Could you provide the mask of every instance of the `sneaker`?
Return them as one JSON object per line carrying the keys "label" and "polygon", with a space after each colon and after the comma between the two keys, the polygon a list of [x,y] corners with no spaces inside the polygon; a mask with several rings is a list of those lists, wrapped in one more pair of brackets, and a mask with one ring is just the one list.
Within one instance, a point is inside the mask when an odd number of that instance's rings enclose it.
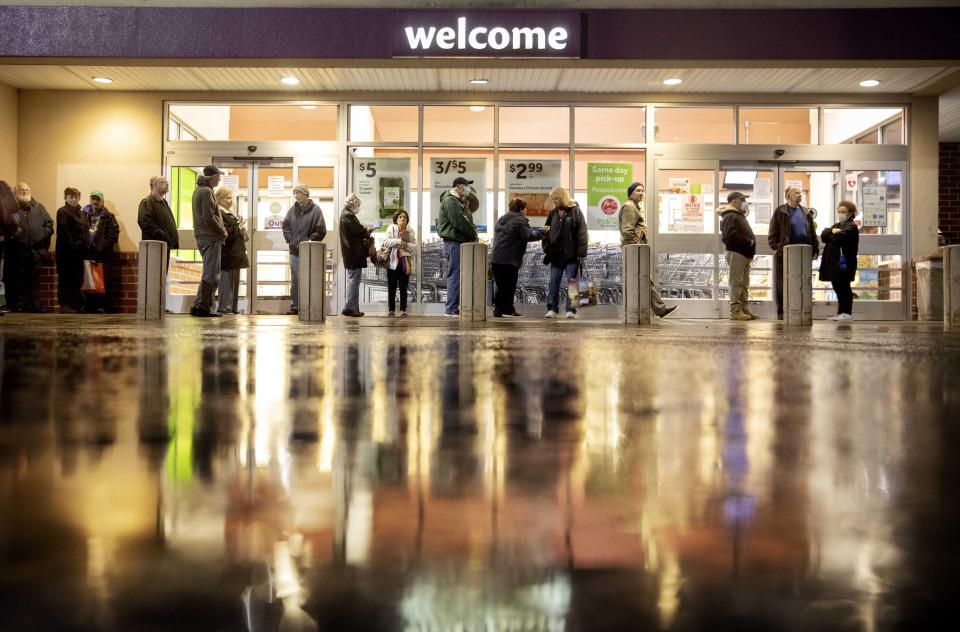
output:
{"label": "sneaker", "polygon": [[848,321],[853,320],[853,318],[851,314],[838,314],[838,315],[835,320],[842,321]]}
{"label": "sneaker", "polygon": [[444,316],[447,317],[453,318],[457,318],[459,317],[459,313],[444,313]]}
{"label": "sneaker", "polygon": [[671,314],[678,309],[679,305],[673,305],[666,308],[657,316],[662,319],[667,317]]}
{"label": "sneaker", "polygon": [[501,315],[506,318],[517,318],[523,316],[515,311],[514,313],[506,314]]}
{"label": "sneaker", "polygon": [[395,317],[396,315],[394,311],[388,311],[387,316],[388,317]]}
{"label": "sneaker", "polygon": [[553,310],[548,310],[545,316],[545,318],[555,318],[557,317],[557,313]]}
{"label": "sneaker", "polygon": [[298,308],[291,308],[284,313],[287,315],[298,315],[299,311]]}
{"label": "sneaker", "polygon": [[407,316],[407,312],[405,311],[401,311],[400,314],[400,318],[406,318]]}
{"label": "sneaker", "polygon": [[734,312],[730,315],[729,319],[733,321],[749,321],[754,319],[750,315],[743,312]]}
{"label": "sneaker", "polygon": [[566,319],[576,319],[579,317],[578,316],[577,312],[568,311],[565,315]]}

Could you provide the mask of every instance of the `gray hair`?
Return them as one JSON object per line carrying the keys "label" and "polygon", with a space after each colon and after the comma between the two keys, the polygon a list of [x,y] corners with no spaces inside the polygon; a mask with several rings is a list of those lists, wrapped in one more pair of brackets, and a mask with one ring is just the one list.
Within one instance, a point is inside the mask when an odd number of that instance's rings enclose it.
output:
{"label": "gray hair", "polygon": [[354,212],[358,210],[361,204],[361,200],[355,193],[351,193],[346,199],[344,203],[345,208]]}

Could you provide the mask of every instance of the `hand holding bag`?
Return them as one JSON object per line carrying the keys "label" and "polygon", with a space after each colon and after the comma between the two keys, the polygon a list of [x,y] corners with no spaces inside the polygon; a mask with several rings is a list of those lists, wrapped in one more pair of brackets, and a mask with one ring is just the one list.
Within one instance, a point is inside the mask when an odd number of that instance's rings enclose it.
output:
{"label": "hand holding bag", "polygon": [[83,265],[83,281],[81,291],[90,294],[105,294],[105,289],[104,269],[102,263],[89,260],[84,260]]}

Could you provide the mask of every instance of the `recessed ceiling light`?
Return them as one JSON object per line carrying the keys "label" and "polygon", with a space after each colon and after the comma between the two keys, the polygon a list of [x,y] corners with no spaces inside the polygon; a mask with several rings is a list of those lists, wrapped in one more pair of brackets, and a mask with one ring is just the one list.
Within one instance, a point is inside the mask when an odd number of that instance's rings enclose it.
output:
{"label": "recessed ceiling light", "polygon": [[297,85],[301,82],[297,77],[293,76],[285,76],[281,78],[281,83],[288,85]]}
{"label": "recessed ceiling light", "polygon": [[674,85],[678,85],[682,83],[682,79],[676,78],[670,78],[661,82],[665,85],[669,85],[670,86]]}
{"label": "recessed ceiling light", "polygon": [[486,106],[482,105],[472,105],[471,107],[470,105],[470,110],[477,113],[484,112],[486,108]]}
{"label": "recessed ceiling light", "polygon": [[480,78],[470,79],[469,83],[475,85],[485,85],[489,83],[488,79]]}
{"label": "recessed ceiling light", "polygon": [[874,87],[879,85],[881,81],[873,79],[868,80],[860,81],[859,85],[862,87]]}
{"label": "recessed ceiling light", "polygon": [[315,105],[302,105],[301,108],[307,110],[316,110],[317,106]]}
{"label": "recessed ceiling light", "polygon": [[96,76],[98,77],[92,77],[92,80],[97,83],[105,84],[109,84],[113,83],[113,80],[107,77],[102,77]]}

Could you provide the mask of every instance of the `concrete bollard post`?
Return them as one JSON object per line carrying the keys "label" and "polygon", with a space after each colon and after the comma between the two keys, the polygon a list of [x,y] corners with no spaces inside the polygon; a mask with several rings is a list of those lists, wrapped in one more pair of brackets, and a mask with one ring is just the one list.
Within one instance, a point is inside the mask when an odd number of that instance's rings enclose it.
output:
{"label": "concrete bollard post", "polygon": [[783,293],[784,323],[788,325],[798,325],[807,326],[812,325],[812,246],[804,244],[784,247],[783,258],[783,277],[782,281]]}
{"label": "concrete bollard post", "polygon": [[460,316],[462,321],[481,322],[486,320],[486,287],[488,262],[488,245],[476,242],[461,244],[460,277]]}
{"label": "concrete bollard post", "polygon": [[622,273],[624,316],[624,322],[628,324],[649,325],[652,319],[651,300],[651,247],[646,244],[631,244],[623,246],[622,259]]}
{"label": "concrete bollard post", "polygon": [[298,320],[305,322],[324,323],[326,316],[326,244],[316,241],[300,242],[299,249],[299,305]]}
{"label": "concrete bollard post", "polygon": [[139,320],[163,320],[165,311],[167,259],[168,247],[166,242],[154,240],[144,240],[139,243],[138,266],[137,315]]}
{"label": "concrete bollard post", "polygon": [[943,247],[943,271],[944,331],[960,331],[960,244]]}

